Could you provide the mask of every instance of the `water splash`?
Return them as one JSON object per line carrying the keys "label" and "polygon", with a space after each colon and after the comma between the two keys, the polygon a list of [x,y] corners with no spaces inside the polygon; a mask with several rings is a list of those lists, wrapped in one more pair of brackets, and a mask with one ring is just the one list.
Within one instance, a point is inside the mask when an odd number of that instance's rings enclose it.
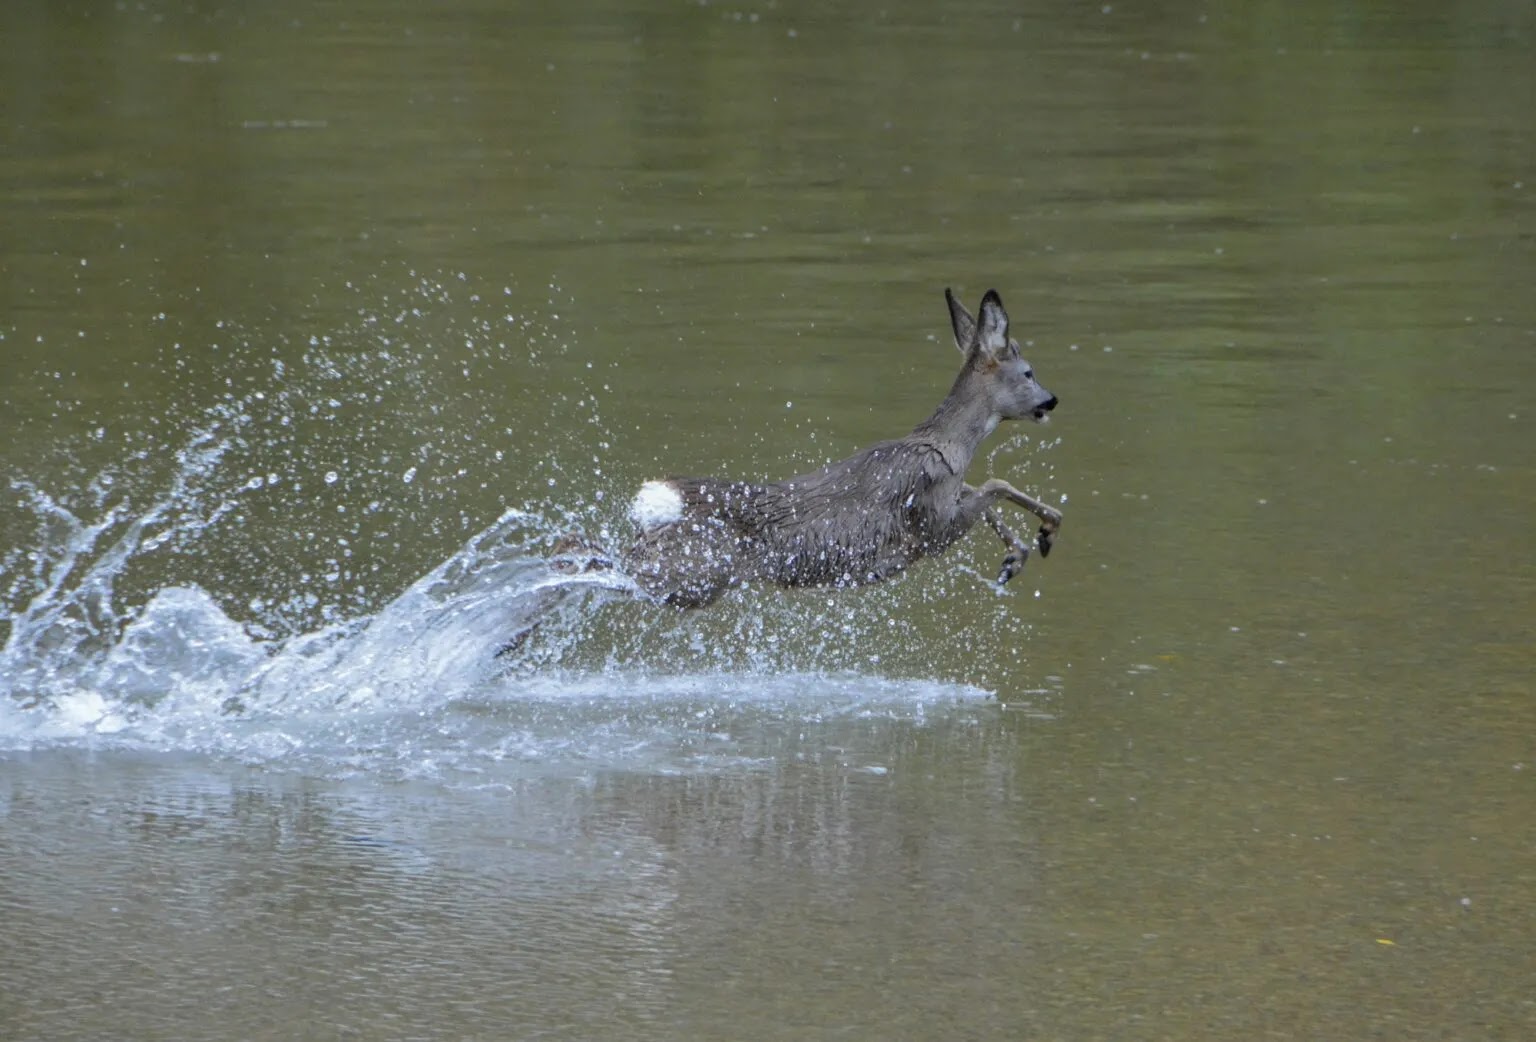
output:
{"label": "water splash", "polygon": [[14,699],[28,705],[44,699],[60,681],[57,668],[60,663],[94,663],[115,646],[131,616],[116,605],[116,585],[133,560],[161,548],[176,532],[211,525],[230,505],[224,502],[207,511],[192,490],[197,480],[215,470],[228,445],[199,434],[178,456],[178,467],[170,489],[146,510],[136,512],[127,498],[112,503],[95,522],[82,520],[48,493],[26,481],[13,480],[9,487],[35,522],[39,544],[16,556],[29,567],[15,567],[0,573],[0,588],[12,602],[32,592],[21,609],[5,617],[7,636],[0,653],[0,674]]}
{"label": "water splash", "polygon": [[41,543],[23,556],[31,571],[6,576],[13,597],[30,586],[32,595],[4,619],[7,631],[0,653],[0,680],[12,710],[56,709],[61,724],[80,723],[93,705],[104,708],[94,732],[113,732],[166,702],[195,702],[229,714],[272,711],[295,699],[308,707],[388,701],[397,706],[414,698],[448,699],[505,671],[518,659],[500,663],[494,649],[535,626],[559,617],[561,604],[582,591],[625,591],[628,581],[614,574],[563,575],[548,566],[542,549],[551,527],[522,510],[511,510],[379,611],[281,639],[264,639],[229,616],[215,598],[194,584],[158,588],[141,606],[120,604],[116,587],[133,565],[191,529],[206,529],[229,504],[205,511],[189,490],[216,467],[228,446],[200,434],[184,454],[171,489],[139,512],[126,499],[114,502],[95,520],[81,519],[49,494],[24,481],[11,486],[34,517]]}

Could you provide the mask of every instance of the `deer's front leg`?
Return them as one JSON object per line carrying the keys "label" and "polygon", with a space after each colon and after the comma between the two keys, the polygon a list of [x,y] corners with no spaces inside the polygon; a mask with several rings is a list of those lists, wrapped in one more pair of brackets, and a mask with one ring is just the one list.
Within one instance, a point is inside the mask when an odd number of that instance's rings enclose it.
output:
{"label": "deer's front leg", "polygon": [[1048,555],[1062,520],[1061,512],[1020,491],[1004,480],[993,478],[985,482],[978,491],[988,503],[1003,498],[1023,508],[1041,520],[1037,540],[1042,556]]}
{"label": "deer's front leg", "polygon": [[1009,549],[1002,563],[997,580],[998,585],[1004,585],[1021,570],[1028,558],[1030,547],[1022,541],[1003,523],[1001,518],[995,510],[987,508],[982,515],[989,525]]}

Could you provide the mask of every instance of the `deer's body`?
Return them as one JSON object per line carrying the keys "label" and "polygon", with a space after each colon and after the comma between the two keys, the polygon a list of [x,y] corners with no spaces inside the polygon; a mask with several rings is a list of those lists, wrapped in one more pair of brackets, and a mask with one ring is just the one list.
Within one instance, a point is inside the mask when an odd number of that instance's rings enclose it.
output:
{"label": "deer's body", "polygon": [[956,342],[967,359],[951,391],[932,416],[905,437],[879,443],[813,473],[763,485],[709,478],[670,478],[643,484],[631,511],[641,530],[621,565],[650,596],[679,607],[707,606],[732,586],[763,581],[786,587],[863,585],[896,576],[920,558],[941,554],[984,518],[1009,548],[999,580],[1006,583],[1030,552],[1004,525],[993,507],[1002,498],[1024,507],[1042,520],[1039,546],[1045,554],[1062,515],[997,479],[976,488],[963,480],[980,442],[1004,419],[1029,418],[1041,423],[1058,399],[1039,385],[1008,334],[1008,319],[995,290],[984,296],[978,322],[946,290]]}

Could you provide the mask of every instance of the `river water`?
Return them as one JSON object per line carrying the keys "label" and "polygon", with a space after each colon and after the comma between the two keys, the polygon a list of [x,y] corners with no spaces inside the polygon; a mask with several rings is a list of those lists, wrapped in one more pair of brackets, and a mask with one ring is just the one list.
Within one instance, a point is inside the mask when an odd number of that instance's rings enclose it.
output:
{"label": "river water", "polygon": [[[1536,14],[1508,4],[837,5],[372,3],[11,4],[0,17],[0,410],[0,1039],[1530,1038],[1536,1021],[1536,408]],[[944,395],[958,365],[941,294],[950,285],[971,303],[996,286],[1042,382],[1062,398],[1050,425],[997,431],[974,464],[1062,506],[1056,550],[998,591],[999,544],[984,530],[890,586],[850,592],[740,590],[702,614],[643,604],[613,574],[556,575],[541,561],[567,531],[620,544],[631,490],[667,472],[782,478],[911,429]]]}

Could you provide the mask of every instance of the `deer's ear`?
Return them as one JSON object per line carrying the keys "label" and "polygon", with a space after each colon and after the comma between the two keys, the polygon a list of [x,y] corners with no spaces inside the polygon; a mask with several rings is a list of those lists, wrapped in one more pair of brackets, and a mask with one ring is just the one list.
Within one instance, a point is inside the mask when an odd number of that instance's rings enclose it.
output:
{"label": "deer's ear", "polygon": [[949,308],[955,344],[962,354],[968,354],[973,344],[976,330],[975,320],[966,310],[950,289],[946,287],[945,296]]}
{"label": "deer's ear", "polygon": [[978,347],[984,353],[998,358],[1007,351],[1009,344],[1009,319],[999,295],[995,289],[990,289],[984,296],[981,303],[977,337]]}

